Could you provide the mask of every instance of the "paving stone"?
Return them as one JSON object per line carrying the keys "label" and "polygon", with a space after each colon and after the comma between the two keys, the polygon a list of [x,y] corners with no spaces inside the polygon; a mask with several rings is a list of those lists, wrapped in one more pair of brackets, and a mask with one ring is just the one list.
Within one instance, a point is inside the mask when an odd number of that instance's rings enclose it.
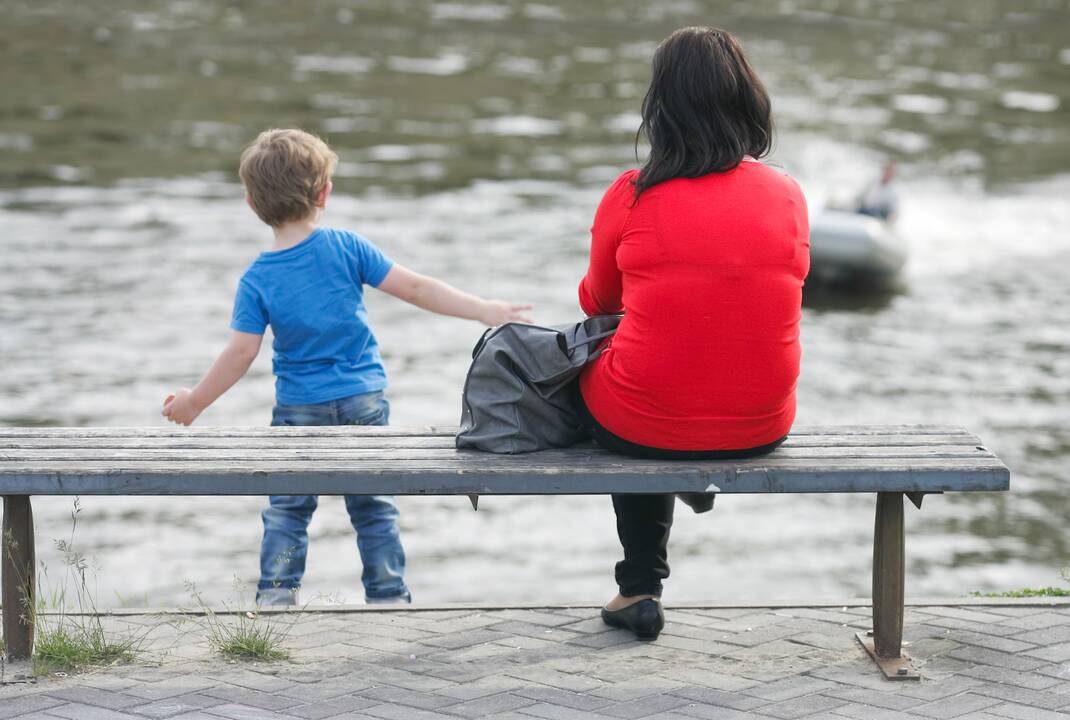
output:
{"label": "paving stone", "polygon": [[1013,639],[1038,645],[1047,645],[1065,642],[1070,642],[1070,618],[1068,618],[1065,624],[1041,629],[1028,631],[1014,635]]}
{"label": "paving stone", "polygon": [[687,686],[670,691],[671,694],[696,703],[711,705],[739,710],[746,710],[770,704],[771,701],[742,693],[721,691],[705,687]]}
{"label": "paving stone", "polygon": [[819,678],[809,677],[793,677],[757,686],[742,692],[772,702],[777,702],[801,696],[813,694],[834,687],[834,683]]}
{"label": "paving stone", "polygon": [[348,676],[343,678],[328,678],[320,682],[294,685],[277,693],[288,698],[311,703],[351,694],[373,687],[371,683]]}
{"label": "paving stone", "polygon": [[760,716],[751,713],[722,706],[712,705],[691,704],[676,709],[672,712],[687,718],[698,718],[702,720],[756,720],[756,718],[766,718],[770,716]]}
{"label": "paving stone", "polygon": [[663,695],[651,695],[635,700],[619,703],[602,708],[598,710],[599,714],[620,718],[645,718],[654,714],[671,710],[691,704],[688,700],[672,695],[661,694]]}
{"label": "paving stone", "polygon": [[629,681],[604,686],[592,690],[587,694],[615,702],[631,701],[653,695],[660,695],[683,687],[683,683],[676,681],[654,676],[641,676]]}
{"label": "paving stone", "polygon": [[1070,663],[1049,664],[1038,668],[1035,672],[1046,677],[1053,677],[1065,681],[1067,685],[1059,686],[1061,691],[1065,688],[1070,688]]}
{"label": "paving stone", "polygon": [[284,715],[262,708],[234,703],[229,703],[212,708],[209,714],[234,720],[293,720],[292,716]]}
{"label": "paving stone", "polygon": [[830,710],[848,704],[841,699],[819,694],[813,694],[794,698],[762,707],[759,712],[763,715],[767,715],[778,718],[782,718],[786,720],[807,717],[821,711]]}
{"label": "paving stone", "polygon": [[426,618],[411,626],[412,628],[437,633],[447,634],[472,630],[501,622],[500,616],[492,612],[476,612],[452,618]]}
{"label": "paving stone", "polygon": [[509,693],[501,693],[480,698],[449,706],[445,711],[450,714],[468,718],[481,718],[489,714],[501,713],[521,709],[536,703],[532,699]]}
{"label": "paving stone", "polygon": [[556,688],[544,686],[533,686],[531,687],[523,687],[513,690],[513,694],[523,697],[538,703],[547,703],[577,710],[593,711],[618,702],[618,700],[599,696],[590,693],[584,694],[567,691]]}
{"label": "paving stone", "polygon": [[718,623],[719,620],[706,615],[691,611],[682,609],[670,609],[666,611],[666,625],[663,632],[670,632],[674,630],[685,632],[685,628],[681,628],[676,626],[685,626],[692,629],[696,628],[700,628]]}
{"label": "paving stone", "polygon": [[62,705],[64,701],[60,699],[41,694],[29,694],[18,697],[0,697],[0,719],[4,720]]}
{"label": "paving stone", "polygon": [[985,709],[999,704],[999,700],[972,693],[965,693],[911,708],[910,713],[940,720],[948,718],[955,718],[966,713]]}
{"label": "paving stone", "polygon": [[460,702],[455,698],[445,696],[435,693],[414,691],[409,689],[390,686],[379,686],[359,692],[360,697],[376,701],[380,704],[385,703],[405,705],[422,709],[431,710]]}
{"label": "paving stone", "polygon": [[1008,703],[988,707],[986,711],[1003,718],[1012,718],[1015,720],[1067,720],[1069,714],[1063,712],[1046,710],[1033,707]]}
{"label": "paving stone", "polygon": [[468,647],[475,645],[498,641],[510,637],[510,634],[496,631],[485,628],[478,628],[473,630],[446,634],[438,634],[421,638],[417,641],[423,644],[446,649],[456,649]]}
{"label": "paving stone", "polygon": [[365,714],[377,718],[382,718],[386,720],[446,720],[451,719],[456,720],[456,716],[447,715],[432,711],[417,709],[411,707],[386,704],[382,704],[367,708],[361,711]]}
{"label": "paving stone", "polygon": [[[542,718],[546,720],[590,720],[595,717],[603,719],[607,716],[599,715],[594,715],[590,712],[553,704],[536,703],[509,714],[527,720],[534,718]],[[499,713],[488,717],[500,717]]]}
{"label": "paving stone", "polygon": [[381,704],[378,700],[371,700],[358,696],[344,696],[289,708],[285,709],[285,714],[308,720],[323,720],[327,718],[332,718],[369,707]]}
{"label": "paving stone", "polygon": [[[867,688],[838,685],[832,688],[824,690],[822,694],[842,699],[851,703],[890,710],[903,711],[926,702],[920,699],[896,693],[894,689],[883,688],[879,690]],[[836,712],[843,712],[837,708]],[[885,685],[890,684],[885,681]]]}
{"label": "paving stone", "polygon": [[974,664],[984,664],[1024,671],[1032,670],[1045,664],[1044,660],[1031,657],[1035,651],[1025,654],[1015,654],[989,650],[972,646],[963,646],[948,653],[949,657],[970,662]]}
{"label": "paving stone", "polygon": [[1027,705],[1052,710],[1067,707],[1070,703],[1070,696],[1056,693],[1011,686],[1003,684],[989,684],[975,689],[972,692],[1018,704]]}
{"label": "paving stone", "polygon": [[[960,675],[955,675],[938,680],[924,679],[918,683],[899,683],[905,687],[898,688],[898,694],[930,701],[941,700],[951,696],[967,692],[983,684],[981,680]],[[887,681],[878,675],[878,688],[887,689]]]}
{"label": "paving stone", "polygon": [[683,637],[663,634],[657,639],[660,647],[669,647],[720,656],[736,651],[739,647],[707,639]]}
{"label": "paving stone", "polygon": [[[854,720],[905,720],[909,718],[917,720],[918,716],[909,714],[902,710],[878,707],[861,703],[850,702],[832,710],[831,715],[840,718],[850,718]],[[813,717],[809,715],[808,720]]]}
{"label": "paving stone", "polygon": [[1061,614],[1049,611],[1041,612],[1029,612],[1019,616],[1015,616],[1008,618],[1004,617],[1000,624],[1010,627],[1017,628],[1024,630],[1037,630],[1066,625],[1068,620],[1066,615]]}
{"label": "paving stone", "polygon": [[726,668],[715,671],[686,667],[682,669],[672,668],[668,671],[675,680],[692,685],[723,691],[737,691],[753,687],[759,683],[754,680],[733,674]]}
{"label": "paving stone", "polygon": [[111,674],[96,673],[81,675],[77,678],[80,685],[111,691],[127,691],[127,694],[133,694],[139,697],[138,690],[147,686],[134,679]]}
{"label": "paving stone", "polygon": [[601,687],[604,683],[593,678],[565,673],[553,669],[535,666],[528,668],[522,668],[508,671],[507,674],[514,677],[557,688],[577,692],[589,691]]}
{"label": "paving stone", "polygon": [[[562,613],[531,610],[502,610],[495,612],[495,617],[531,624],[553,627],[574,623],[574,617]],[[591,614],[597,616],[599,612],[592,610]]]}
{"label": "paving stone", "polygon": [[561,627],[554,627],[515,620],[511,620],[491,626],[490,630],[509,635],[517,635],[557,641],[567,641],[578,637],[577,633]]}
{"label": "paving stone", "polygon": [[[525,682],[516,678],[500,675],[491,675],[465,683],[435,690],[437,694],[463,701],[475,699],[486,696],[525,688]],[[539,685],[539,688],[550,690]]]}
{"label": "paving stone", "polygon": [[118,710],[145,702],[140,698],[135,697],[119,692],[114,692],[81,686],[74,686],[67,688],[50,690],[46,693],[51,697],[71,703],[89,705]]}
{"label": "paving stone", "polygon": [[135,684],[122,689],[124,694],[131,695],[144,700],[160,700],[206,689],[217,686],[219,682],[196,676],[173,678],[150,683]]}
{"label": "paving stone", "polygon": [[69,703],[47,709],[45,713],[56,718],[63,718],[67,720],[144,720],[143,717],[116,710],[79,703]]}
{"label": "paving stone", "polygon": [[177,696],[130,708],[129,712],[152,718],[168,718],[178,714],[190,712],[224,704],[221,699],[197,693],[191,693],[184,695]]}
{"label": "paving stone", "polygon": [[301,704],[299,701],[281,695],[251,690],[230,685],[222,685],[204,690],[203,694],[239,705],[252,707],[267,711],[281,710]]}
{"label": "paving stone", "polygon": [[1024,672],[986,665],[976,665],[968,668],[960,673],[966,676],[988,681],[1036,690],[1042,690],[1060,684],[1058,678],[1042,674],[1044,668],[1038,668],[1037,672]]}
{"label": "paving stone", "polygon": [[914,628],[922,629],[929,627],[937,627],[947,630],[954,630],[975,631],[982,630],[989,635],[1000,636],[1012,636],[1021,632],[1021,628],[1015,628],[1009,625],[992,623],[980,623],[955,617],[941,617],[927,616],[912,624]]}
{"label": "paving stone", "polygon": [[281,678],[274,674],[239,669],[227,672],[226,683],[252,690],[264,692],[281,692],[295,684],[291,680]]}
{"label": "paving stone", "polygon": [[932,616],[954,618],[980,624],[995,624],[1005,620],[1005,617],[994,613],[986,612],[982,609],[973,609],[965,607],[947,606],[921,606],[919,609]]}
{"label": "paving stone", "polygon": [[949,636],[949,640],[999,651],[1013,653],[1034,649],[1037,644],[1023,641],[1018,635],[1013,638],[1001,637],[981,632],[966,630],[955,630]]}
{"label": "paving stone", "polygon": [[1070,660],[1070,642],[1066,642],[1034,650],[1027,651],[1023,654],[1033,657],[1042,659],[1051,662],[1062,663]]}

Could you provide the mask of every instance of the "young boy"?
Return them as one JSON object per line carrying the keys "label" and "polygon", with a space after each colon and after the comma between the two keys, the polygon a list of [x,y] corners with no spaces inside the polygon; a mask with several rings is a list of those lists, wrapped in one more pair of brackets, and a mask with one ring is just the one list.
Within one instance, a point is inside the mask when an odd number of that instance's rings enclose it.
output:
{"label": "young boy", "polygon": [[[320,138],[296,129],[274,129],[263,132],[241,157],[240,173],[249,206],[275,232],[272,250],[261,253],[239,281],[231,325],[234,334],[216,361],[193,389],[181,389],[166,398],[162,414],[173,422],[187,426],[246,373],[259,351],[266,326],[272,326],[277,398],[271,425],[387,425],[390,407],[383,394],[386,378],[376,340],[368,325],[362,286],[369,285],[434,313],[476,320],[491,326],[514,320],[526,321],[531,306],[479,298],[393,263],[372,243],[353,232],[316,226],[332,188],[331,177],[338,158]],[[262,605],[296,604],[307,552],[307,528],[317,504],[317,496],[272,496],[263,516],[264,531],[257,602]],[[368,603],[408,602],[412,599],[403,579],[405,560],[397,525],[398,512],[391,496],[345,496],[363,566],[362,578]]]}

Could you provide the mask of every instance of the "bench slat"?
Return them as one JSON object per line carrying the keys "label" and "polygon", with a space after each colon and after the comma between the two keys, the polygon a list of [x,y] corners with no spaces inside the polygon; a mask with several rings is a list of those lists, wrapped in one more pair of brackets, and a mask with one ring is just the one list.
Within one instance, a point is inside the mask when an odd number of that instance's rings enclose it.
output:
{"label": "bench slat", "polygon": [[[140,448],[118,449],[104,448],[46,449],[0,449],[0,471],[10,462],[43,461],[48,462],[61,460],[73,463],[72,470],[80,463],[94,461],[122,464],[128,461],[167,461],[175,463],[177,469],[186,461],[217,461],[224,462],[257,461],[285,463],[314,460],[370,461],[391,463],[401,460],[456,460],[467,458],[470,462],[482,464],[486,456],[468,451],[459,452],[452,448],[334,448],[257,449],[253,448]],[[990,452],[975,445],[941,445],[937,446],[850,447],[813,447],[783,446],[768,457],[779,460],[800,458],[817,459],[890,458],[926,458],[995,457]],[[558,462],[564,460],[559,452],[547,457],[545,453],[527,456],[531,463]],[[572,452],[583,452],[599,460],[613,456],[605,450],[591,448]]]}
{"label": "bench slat", "polygon": [[730,493],[805,492],[926,492],[1004,490],[1010,485],[1006,468],[989,460],[960,460],[951,465],[947,460],[915,460],[905,464],[876,464],[869,460],[846,461],[818,469],[800,464],[676,468],[625,466],[593,468],[570,472],[552,471],[548,468],[488,467],[476,472],[407,461],[357,472],[351,467],[316,466],[256,469],[246,464],[223,468],[216,464],[188,467],[181,473],[159,465],[116,470],[113,464],[103,463],[96,472],[70,473],[62,463],[8,470],[3,479],[3,494],[114,495],[254,495],[302,493],[313,494],[585,494],[705,491]]}
{"label": "bench slat", "polygon": [[[203,427],[180,428],[162,426],[158,427],[98,427],[88,428],[66,427],[0,427],[0,438],[17,437],[23,438],[44,437],[125,437],[132,438],[155,437],[276,437],[281,436],[302,437],[342,435],[367,435],[405,437],[454,436],[457,430],[455,426],[410,427],[327,426],[323,427]],[[965,430],[959,426],[939,425],[839,426],[802,426],[793,427],[791,434],[795,436],[812,435],[938,435],[965,434]]]}
{"label": "bench slat", "polygon": [[433,493],[575,493],[704,491],[713,485],[721,492],[832,492],[1000,490],[1009,486],[1008,469],[972,435],[957,426],[816,427],[797,427],[783,447],[768,456],[746,460],[687,462],[637,460],[610,454],[590,444],[512,457],[452,449],[454,428],[285,427],[241,428],[0,428],[0,494],[284,494],[298,491],[311,494],[378,493],[412,494]]}
{"label": "bench slat", "polygon": [[[345,449],[402,449],[425,448],[453,449],[454,436],[374,436],[356,435],[325,437],[304,437],[282,436],[225,438],[215,436],[191,437],[179,435],[137,438],[121,437],[0,437],[0,451],[11,449],[25,450],[37,448],[46,449],[141,449],[158,448],[181,449],[310,449],[314,448]],[[977,445],[981,442],[975,435],[962,433],[943,435],[855,435],[851,436],[819,435],[790,436],[781,449],[804,447],[881,447],[962,446]]]}

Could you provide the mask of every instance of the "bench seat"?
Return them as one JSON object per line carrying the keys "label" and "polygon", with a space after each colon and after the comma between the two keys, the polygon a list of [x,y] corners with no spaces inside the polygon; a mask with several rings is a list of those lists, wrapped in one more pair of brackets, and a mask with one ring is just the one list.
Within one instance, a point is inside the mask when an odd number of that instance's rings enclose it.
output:
{"label": "bench seat", "polygon": [[[33,529],[30,495],[227,495],[320,494],[469,495],[483,495],[713,492],[718,493],[878,493],[874,548],[874,637],[867,647],[890,678],[916,677],[901,654],[903,591],[903,496],[909,497],[919,508],[925,493],[1008,490],[1009,470],[966,429],[952,426],[904,425],[900,426],[796,427],[783,445],[768,456],[743,460],[691,461],[639,460],[613,455],[590,444],[511,457],[454,449],[455,428],[293,427],[237,428],[0,428],[0,495],[4,495],[3,609],[24,604],[34,589]],[[32,648],[32,617],[4,611],[3,624],[8,656],[26,656]]]}

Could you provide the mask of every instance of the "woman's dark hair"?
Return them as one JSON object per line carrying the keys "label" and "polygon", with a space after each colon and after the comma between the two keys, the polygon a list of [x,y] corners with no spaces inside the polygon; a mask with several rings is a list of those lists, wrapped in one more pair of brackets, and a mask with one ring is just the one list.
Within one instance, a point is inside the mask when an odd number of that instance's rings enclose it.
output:
{"label": "woman's dark hair", "polygon": [[761,157],[769,152],[772,141],[772,124],[769,98],[762,83],[745,58],[741,45],[730,33],[714,27],[691,27],[678,30],[661,43],[654,54],[652,80],[642,104],[642,122],[637,135],[645,134],[650,144],[650,153],[635,182],[636,200],[645,189],[675,177],[696,177],[735,168],[746,155]]}

